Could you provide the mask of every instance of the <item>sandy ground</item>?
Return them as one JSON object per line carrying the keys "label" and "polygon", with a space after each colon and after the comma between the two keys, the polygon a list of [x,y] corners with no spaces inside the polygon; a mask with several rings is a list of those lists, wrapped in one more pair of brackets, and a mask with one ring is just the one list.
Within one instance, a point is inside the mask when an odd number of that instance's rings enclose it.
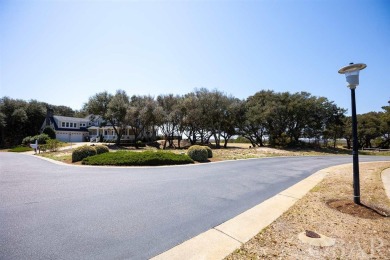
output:
{"label": "sandy ground", "polygon": [[[373,208],[384,214],[390,214],[390,200],[386,195],[380,175],[383,170],[390,167],[390,162],[384,163],[362,163],[360,169],[361,175],[361,202],[369,207],[356,206],[352,201],[352,165],[340,167],[335,171],[331,173],[318,185],[273,223],[225,259],[231,260],[236,259],[390,259],[390,217],[386,217],[369,208]],[[335,244],[329,247],[321,246],[315,246],[302,242],[297,235],[308,230],[335,240]]]}

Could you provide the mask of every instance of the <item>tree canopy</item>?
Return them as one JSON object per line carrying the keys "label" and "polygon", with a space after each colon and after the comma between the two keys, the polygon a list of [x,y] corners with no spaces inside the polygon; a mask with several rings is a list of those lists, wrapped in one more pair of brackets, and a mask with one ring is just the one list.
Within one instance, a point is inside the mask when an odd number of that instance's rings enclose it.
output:
{"label": "tree canopy", "polygon": [[[117,145],[126,130],[130,129],[137,142],[144,132],[159,133],[165,141],[164,147],[174,147],[173,139],[178,138],[180,147],[180,138],[185,135],[191,144],[207,144],[212,140],[218,148],[226,145],[233,136],[241,136],[249,140],[253,146],[264,146],[265,142],[274,146],[296,145],[304,138],[318,142],[323,141],[326,145],[330,140],[335,147],[337,138],[345,138],[350,149],[352,136],[351,131],[351,118],[345,116],[346,110],[339,107],[325,97],[318,97],[306,92],[275,92],[271,90],[262,90],[244,100],[237,99],[218,90],[209,90],[202,87],[184,95],[167,94],[155,97],[135,95],[130,96],[123,90],[117,90],[116,94],[111,94],[106,91],[98,93],[90,97],[81,111],[75,111],[65,106],[54,106],[34,100],[26,101],[4,97],[0,99],[0,117],[1,147],[7,147],[19,144],[24,137],[38,134],[46,114],[46,107],[53,107],[55,115],[84,117],[89,114],[99,116],[114,128]],[[390,106],[382,106],[383,111],[366,113],[358,116],[358,139],[360,147],[369,147],[376,146],[384,148],[390,146]]]}

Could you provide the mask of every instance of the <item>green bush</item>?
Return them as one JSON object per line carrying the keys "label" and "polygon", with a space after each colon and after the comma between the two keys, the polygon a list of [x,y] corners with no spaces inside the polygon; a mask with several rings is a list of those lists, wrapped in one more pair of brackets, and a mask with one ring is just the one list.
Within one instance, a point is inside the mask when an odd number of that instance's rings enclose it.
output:
{"label": "green bush", "polygon": [[190,147],[187,152],[188,156],[195,161],[202,162],[203,162],[207,161],[208,157],[208,151],[205,146],[195,145],[194,145]]}
{"label": "green bush", "polygon": [[52,127],[48,126],[46,126],[43,131],[43,133],[48,135],[50,139],[56,139],[56,135],[55,131]]}
{"label": "green bush", "polygon": [[104,165],[127,166],[147,166],[170,165],[176,165],[193,163],[193,160],[184,154],[176,154],[171,152],[161,151],[145,151],[141,152],[125,151],[116,151],[118,152],[106,153],[97,155],[86,158],[82,160],[82,164],[89,165]]}
{"label": "green bush", "polygon": [[206,149],[208,153],[208,158],[212,158],[213,157],[213,153],[211,148],[207,146],[204,146]]}
{"label": "green bush", "polygon": [[41,150],[50,150],[48,151],[53,152],[57,151],[60,145],[60,141],[59,141],[55,139],[51,139],[46,141],[48,142],[44,145],[42,145],[40,146]]}
{"label": "green bush", "polygon": [[75,149],[72,153],[72,162],[75,162],[80,161],[90,156],[96,155],[97,153],[96,149],[92,146],[85,145]]}
{"label": "green bush", "polygon": [[31,142],[32,138],[31,136],[28,136],[26,137],[22,140],[22,145],[30,145],[28,144],[33,143]]}
{"label": "green bush", "polygon": [[23,144],[28,145],[32,143],[35,143],[36,140],[38,140],[38,144],[46,144],[49,139],[50,141],[50,137],[46,134],[41,134],[31,137],[27,137],[23,139],[22,143],[25,143]]}
{"label": "green bush", "polygon": [[96,150],[97,154],[107,153],[109,152],[109,148],[107,146],[103,145],[96,145],[98,146],[94,146]]}

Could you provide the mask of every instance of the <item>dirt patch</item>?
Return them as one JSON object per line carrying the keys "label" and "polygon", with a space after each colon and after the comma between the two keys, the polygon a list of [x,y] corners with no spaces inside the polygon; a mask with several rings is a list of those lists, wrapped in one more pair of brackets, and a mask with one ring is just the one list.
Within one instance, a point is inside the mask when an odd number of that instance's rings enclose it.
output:
{"label": "dirt patch", "polygon": [[256,148],[257,151],[261,153],[270,154],[287,155],[292,155],[293,153],[293,152],[282,150],[274,148],[266,147],[259,147],[261,148]]}
{"label": "dirt patch", "polygon": [[385,217],[373,209],[372,209],[367,206],[355,204],[353,201],[349,200],[331,200],[326,203],[330,208],[335,209],[343,213],[348,214],[352,216],[357,217],[368,219],[376,219]]}

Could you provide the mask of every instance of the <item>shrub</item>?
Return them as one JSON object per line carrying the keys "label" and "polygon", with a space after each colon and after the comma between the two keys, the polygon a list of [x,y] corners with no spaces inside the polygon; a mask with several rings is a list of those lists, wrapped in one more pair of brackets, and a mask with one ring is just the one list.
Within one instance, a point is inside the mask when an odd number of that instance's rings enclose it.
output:
{"label": "shrub", "polygon": [[48,126],[46,126],[43,131],[43,133],[48,135],[50,139],[56,139],[56,135],[55,131],[52,127]]}
{"label": "shrub", "polygon": [[72,162],[75,162],[80,161],[90,156],[96,155],[97,153],[96,149],[94,147],[85,145],[77,148],[72,152]]}
{"label": "shrub", "polygon": [[30,136],[25,137],[22,141],[22,144],[25,145],[30,145],[28,144],[32,143],[32,137]]}
{"label": "shrub", "polygon": [[31,136],[30,143],[35,143],[36,140],[38,140],[38,144],[46,144],[49,139],[50,141],[50,137],[46,134],[39,134],[41,135],[37,135],[32,137]]}
{"label": "shrub", "polygon": [[23,146],[24,145],[28,145],[32,143],[35,143],[36,140],[38,140],[38,144],[46,144],[49,139],[50,141],[50,137],[46,134],[39,134],[41,135],[36,135],[32,137],[30,136],[25,137],[22,141]]}
{"label": "shrub", "polygon": [[123,151],[118,151],[111,153],[106,153],[88,157],[82,160],[82,164],[89,165],[105,165],[128,166],[147,166],[170,165],[176,165],[193,163],[193,160],[188,156],[184,154],[176,154],[171,152],[161,151],[145,151],[141,152]]}
{"label": "shrub", "polygon": [[206,149],[208,153],[208,158],[212,158],[213,157],[213,153],[211,148],[207,146],[204,146]]}
{"label": "shrub", "polygon": [[54,139],[51,139],[47,141],[46,145],[43,145],[45,146],[41,148],[42,151],[42,148],[46,149],[52,152],[57,151],[59,146],[60,146],[60,142],[58,140]]}
{"label": "shrub", "polygon": [[109,152],[109,148],[107,146],[103,145],[96,145],[98,146],[94,146],[96,150],[97,155],[98,154],[107,153]]}
{"label": "shrub", "polygon": [[187,152],[188,156],[195,161],[202,162],[203,162],[207,161],[208,157],[208,153],[207,149],[203,146],[198,145],[194,145],[190,147]]}

